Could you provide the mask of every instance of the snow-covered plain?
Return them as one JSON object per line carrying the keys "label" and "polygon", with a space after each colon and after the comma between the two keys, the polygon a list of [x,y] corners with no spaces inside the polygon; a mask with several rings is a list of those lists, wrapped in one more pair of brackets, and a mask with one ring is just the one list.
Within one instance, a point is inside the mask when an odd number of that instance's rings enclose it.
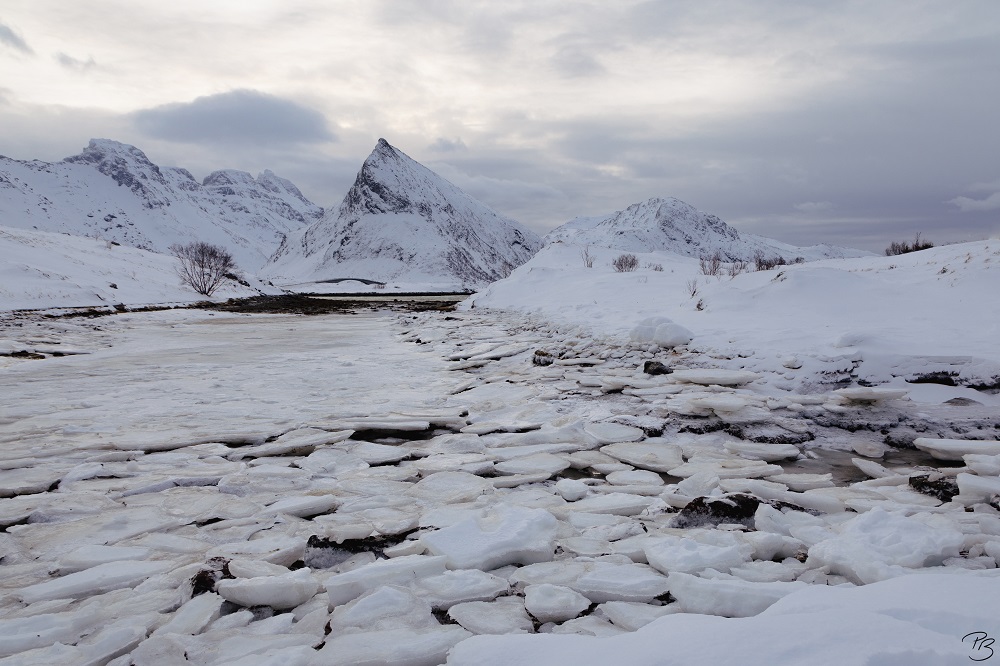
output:
{"label": "snow-covered plain", "polygon": [[[13,316],[0,320],[0,334],[12,349],[28,345],[41,359],[0,357],[0,524],[0,658],[0,663],[224,664],[435,663],[706,663],[955,664],[990,655],[1000,596],[1000,515],[991,483],[1000,486],[1000,428],[990,392],[941,385],[921,402],[877,392],[837,394],[843,374],[823,375],[828,362],[761,363],[680,347],[668,350],[628,339],[635,317],[595,336],[591,328],[509,311],[501,316],[477,309],[450,314],[244,315],[175,310],[86,319]],[[672,374],[644,373],[648,361],[661,361]],[[801,373],[786,385],[774,373]]]}

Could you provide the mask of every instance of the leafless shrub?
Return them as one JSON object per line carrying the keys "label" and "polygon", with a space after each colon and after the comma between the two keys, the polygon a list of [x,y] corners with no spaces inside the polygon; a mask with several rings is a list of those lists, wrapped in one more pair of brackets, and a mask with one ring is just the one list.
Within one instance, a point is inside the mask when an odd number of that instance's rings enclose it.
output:
{"label": "leafless shrub", "polygon": [[787,261],[783,257],[779,256],[766,257],[759,249],[755,254],[754,258],[755,266],[755,270],[760,271],[770,270],[778,266],[786,265]]}
{"label": "leafless shrub", "polygon": [[589,253],[589,246],[582,249],[580,253],[585,267],[592,269],[595,257]]}
{"label": "leafless shrub", "polygon": [[647,264],[647,268],[655,272],[663,272],[663,268],[662,264],[652,263]]}
{"label": "leafless shrub", "polygon": [[730,278],[734,278],[738,275],[746,272],[748,266],[748,262],[743,260],[738,260],[729,264],[727,268],[727,273]]}
{"label": "leafless shrub", "polygon": [[639,267],[639,259],[633,254],[621,254],[613,260],[612,265],[617,272],[633,272]]}
{"label": "leafless shrub", "polygon": [[920,233],[916,232],[913,243],[901,242],[893,242],[885,250],[885,256],[894,256],[928,249],[935,246],[932,242],[923,240]]}
{"label": "leafless shrub", "polygon": [[700,257],[699,265],[702,274],[709,276],[716,276],[720,275],[722,268],[722,257],[721,252],[717,251],[710,256],[704,255]]}
{"label": "leafless shrub", "polygon": [[221,247],[198,241],[184,245],[176,244],[170,246],[170,252],[179,259],[180,264],[177,270],[183,284],[190,286],[198,293],[207,296],[211,296],[228,274],[234,274],[237,269],[235,262],[228,251]]}
{"label": "leafless shrub", "polygon": [[689,294],[692,299],[698,292],[698,279],[693,279],[686,282],[686,287]]}

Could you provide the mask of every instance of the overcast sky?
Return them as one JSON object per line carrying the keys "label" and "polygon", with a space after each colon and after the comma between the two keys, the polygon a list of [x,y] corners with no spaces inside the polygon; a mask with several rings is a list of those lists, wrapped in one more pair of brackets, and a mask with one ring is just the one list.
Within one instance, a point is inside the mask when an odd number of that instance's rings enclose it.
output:
{"label": "overcast sky", "polygon": [[294,181],[318,205],[337,205],[380,136],[498,210],[542,232],[578,215],[607,213],[653,196],[675,196],[744,230],[799,244],[828,242],[875,250],[917,232],[938,243],[983,238],[1000,233],[1000,2],[993,0],[736,1],[392,0],[86,0],[3,0],[0,11],[0,154],[19,159],[57,160],[80,152],[92,136],[137,144],[156,164],[188,167],[200,179],[216,168],[269,169]]}

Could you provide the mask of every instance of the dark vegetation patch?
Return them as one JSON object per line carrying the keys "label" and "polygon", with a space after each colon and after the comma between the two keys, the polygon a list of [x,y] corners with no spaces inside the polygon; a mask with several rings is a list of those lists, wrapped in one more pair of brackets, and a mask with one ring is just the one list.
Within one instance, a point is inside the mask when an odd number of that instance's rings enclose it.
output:
{"label": "dark vegetation patch", "polygon": [[230,560],[220,557],[216,557],[208,560],[205,567],[197,572],[191,579],[192,589],[192,597],[208,592],[215,592],[218,582],[224,579],[234,579],[228,568]]}
{"label": "dark vegetation patch", "polygon": [[931,473],[922,475],[910,476],[908,480],[909,486],[918,492],[934,497],[943,502],[949,502],[954,497],[959,494],[959,489],[955,480],[938,473]]}
{"label": "dark vegetation patch", "polygon": [[367,552],[374,554],[379,559],[385,558],[384,550],[405,541],[408,536],[417,530],[411,530],[395,535],[381,535],[358,539],[346,539],[339,543],[333,540],[314,535],[309,537],[303,557],[304,564],[312,569],[327,569],[335,566],[345,561],[354,555]]}
{"label": "dark vegetation patch", "polygon": [[306,315],[341,314],[349,314],[361,310],[390,309],[408,311],[453,311],[456,305],[454,301],[417,301],[405,300],[409,296],[424,296],[429,294],[394,294],[390,297],[347,299],[334,299],[316,298],[299,294],[287,294],[283,295],[266,295],[237,299],[230,299],[223,303],[203,303],[196,306],[204,309],[244,313],[298,314]]}
{"label": "dark vegetation patch", "polygon": [[771,500],[764,500],[755,496],[743,493],[735,493],[719,497],[699,497],[692,500],[674,518],[670,527],[676,528],[715,527],[721,524],[741,524],[751,530],[755,529],[754,518],[758,506],[762,503],[767,504],[777,509],[788,509],[818,515],[816,511],[806,509],[790,503]]}

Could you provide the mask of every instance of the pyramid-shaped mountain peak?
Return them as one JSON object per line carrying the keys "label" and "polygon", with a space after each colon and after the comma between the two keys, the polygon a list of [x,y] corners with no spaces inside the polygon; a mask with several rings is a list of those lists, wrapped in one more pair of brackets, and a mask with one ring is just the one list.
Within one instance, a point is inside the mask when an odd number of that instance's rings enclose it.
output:
{"label": "pyramid-shaped mountain peak", "polygon": [[540,247],[540,238],[515,221],[502,216],[381,138],[361,167],[354,183],[338,208],[296,237],[288,237],[265,271],[276,279],[293,281],[324,280],[359,277],[367,279],[474,286],[496,280],[531,257]]}

